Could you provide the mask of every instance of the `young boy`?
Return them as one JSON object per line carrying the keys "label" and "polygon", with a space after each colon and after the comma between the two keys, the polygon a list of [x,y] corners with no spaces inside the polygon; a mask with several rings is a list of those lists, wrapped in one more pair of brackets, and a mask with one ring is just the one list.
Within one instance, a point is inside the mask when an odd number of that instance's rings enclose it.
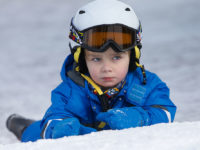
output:
{"label": "young boy", "polygon": [[7,121],[7,128],[11,131],[23,142],[32,141],[43,138],[46,139],[52,139],[74,135],[81,135],[101,130],[112,129],[123,129],[133,127],[138,127],[147,126],[159,123],[168,123],[173,121],[176,110],[176,106],[171,101],[169,97],[169,90],[165,83],[160,80],[157,75],[143,69],[145,67],[139,64],[141,44],[141,25],[132,8],[128,5],[116,0],[95,0],[79,9],[75,16],[72,18],[70,32],[70,41],[69,45],[72,53],[66,58],[62,68],[61,75],[63,81],[56,89],[52,91],[52,104],[44,116],[42,120],[38,121],[29,120],[17,115],[11,115]]}

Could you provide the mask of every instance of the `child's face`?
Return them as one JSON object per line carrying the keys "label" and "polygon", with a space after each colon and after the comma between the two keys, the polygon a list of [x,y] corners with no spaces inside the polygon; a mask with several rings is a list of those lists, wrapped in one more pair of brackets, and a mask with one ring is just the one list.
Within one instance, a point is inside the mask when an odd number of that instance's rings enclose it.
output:
{"label": "child's face", "polygon": [[107,89],[113,87],[119,83],[126,77],[129,67],[130,55],[130,51],[122,52],[118,53],[116,52],[111,48],[110,48],[104,52],[93,52],[86,50],[85,51],[85,56],[86,64],[88,68],[89,73],[92,79],[100,86]]}

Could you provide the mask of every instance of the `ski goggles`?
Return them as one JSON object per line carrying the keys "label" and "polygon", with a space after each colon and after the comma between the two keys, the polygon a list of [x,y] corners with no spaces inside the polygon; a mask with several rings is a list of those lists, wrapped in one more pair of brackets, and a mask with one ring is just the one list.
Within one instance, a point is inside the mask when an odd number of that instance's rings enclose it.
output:
{"label": "ski goggles", "polygon": [[114,50],[119,51],[126,51],[132,49],[136,44],[136,30],[134,30],[124,26],[115,24],[117,25],[103,25],[94,27],[87,30],[83,32],[83,35],[81,47],[85,48],[91,51],[100,52],[104,51],[108,49],[108,47],[112,47]]}
{"label": "ski goggles", "polygon": [[70,39],[76,39],[73,41],[79,42],[82,48],[84,48],[91,51],[98,52],[102,52],[106,50],[110,47],[111,47],[116,51],[126,51],[134,48],[137,42],[137,30],[135,30],[126,26],[118,24],[113,24],[115,25],[102,25],[93,27],[80,32],[75,32],[79,34],[80,35],[76,38],[73,38],[73,37]]}

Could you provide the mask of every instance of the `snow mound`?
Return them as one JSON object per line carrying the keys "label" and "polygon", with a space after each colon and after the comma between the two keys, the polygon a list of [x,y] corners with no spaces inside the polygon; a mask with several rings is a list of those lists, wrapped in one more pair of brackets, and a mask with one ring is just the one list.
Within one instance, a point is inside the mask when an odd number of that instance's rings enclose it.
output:
{"label": "snow mound", "polygon": [[60,139],[52,140],[40,140],[36,142],[20,143],[10,144],[4,145],[0,145],[1,150],[34,150],[40,149],[57,150],[78,150],[82,149],[87,150],[112,150],[110,149],[119,150],[178,150],[196,150],[200,148],[200,135],[198,131],[200,131],[200,121],[196,122],[190,122],[178,123],[178,122],[170,124],[160,124],[147,127],[143,127],[127,129],[123,130],[112,130],[93,133],[87,135],[81,136],[77,136],[65,137]]}

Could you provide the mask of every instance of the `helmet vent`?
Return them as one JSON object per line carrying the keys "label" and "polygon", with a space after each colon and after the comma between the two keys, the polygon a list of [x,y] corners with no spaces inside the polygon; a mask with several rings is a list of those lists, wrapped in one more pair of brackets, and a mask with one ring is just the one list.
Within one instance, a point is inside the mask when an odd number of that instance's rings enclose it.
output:
{"label": "helmet vent", "polygon": [[125,11],[131,11],[130,8],[126,8]]}
{"label": "helmet vent", "polygon": [[84,10],[80,10],[79,13],[80,14],[84,14],[86,12]]}

